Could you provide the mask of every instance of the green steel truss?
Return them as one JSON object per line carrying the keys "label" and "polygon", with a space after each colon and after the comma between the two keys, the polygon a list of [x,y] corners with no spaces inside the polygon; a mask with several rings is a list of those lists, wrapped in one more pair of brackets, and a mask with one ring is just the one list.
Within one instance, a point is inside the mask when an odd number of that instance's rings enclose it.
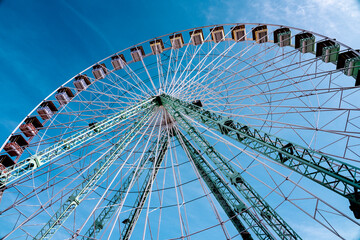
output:
{"label": "green steel truss", "polygon": [[151,115],[152,113],[151,109],[146,111],[138,122],[135,122],[133,127],[127,130],[127,133],[120,138],[118,142],[114,145],[105,153],[101,156],[96,166],[88,175],[77,189],[76,188],[70,197],[62,204],[60,208],[51,218],[39,232],[35,237],[35,239],[50,239],[53,235],[60,227],[86,196],[89,193],[93,190],[96,185],[98,181],[112,164],[112,163],[118,159],[122,152],[132,140],[140,131]]}
{"label": "green steel truss", "polygon": [[24,176],[29,173],[33,170],[42,166],[50,162],[54,159],[72,150],[91,139],[95,137],[102,132],[106,131],[129,118],[136,115],[140,111],[151,108],[155,105],[152,98],[150,98],[124,110],[99,122],[94,124],[89,128],[84,129],[65,139],[45,149],[30,157],[19,162],[9,170],[1,172],[0,177],[0,185],[8,185],[17,181],[20,177]]}
{"label": "green steel truss", "polygon": [[[132,188],[134,184],[144,172],[144,166],[150,173],[152,169],[151,165],[154,159],[159,159],[154,162],[161,164],[164,155],[167,149],[168,143],[168,139],[167,135],[163,135],[160,141],[156,140],[152,144],[146,152],[142,157],[140,161],[139,166],[131,172],[113,196],[108,202],[106,207],[102,210],[93,223],[86,232],[82,238],[83,239],[91,239],[95,238],[98,233],[100,233],[103,228],[108,222],[116,211],[118,207],[123,203],[124,199],[124,195],[127,191],[127,190]],[[156,156],[157,151],[161,152]],[[158,150],[157,146],[162,146]],[[129,228],[129,227],[126,223],[126,227]],[[150,177],[146,177],[147,180]]]}
{"label": "green steel truss", "polygon": [[216,151],[214,147],[209,143],[198,130],[189,124],[189,123],[179,112],[172,108],[167,107],[168,110],[178,123],[189,135],[193,140],[202,150],[216,166],[228,179],[234,186],[250,204],[254,210],[258,212],[279,237],[279,239],[301,239],[299,235],[277,214],[275,210],[271,208],[269,204],[252,188],[250,184],[245,181],[245,180],[220,153]]}
{"label": "green steel truss", "polygon": [[[171,130],[184,149],[205,182],[216,198],[235,227],[244,239],[253,239],[240,220],[240,216],[259,239],[275,239],[266,227],[265,222],[280,239],[302,239],[287,224],[244,179],[221,154],[216,151],[197,130],[186,120],[187,116],[229,137],[329,189],[348,199],[356,216],[356,208],[360,208],[360,190],[359,177],[360,169],[356,167],[320,153],[237,122],[221,115],[170,96],[163,94],[132,106],[61,141],[31,157],[20,162],[11,170],[6,173],[2,172],[0,176],[0,184],[8,185],[35,169],[47,164],[52,160],[74,149],[100,133],[108,130],[123,121],[141,113],[141,119],[136,121],[133,127],[126,132],[117,143],[99,158],[99,162],[82,183],[62,205],[35,237],[35,239],[50,239],[62,224],[82,201],[94,188],[101,177],[140,131],[153,112],[155,105],[163,105],[168,112],[208,157],[262,218],[262,220],[246,207],[233,190],[185,137],[182,133],[174,134],[176,127]],[[130,213],[124,224],[121,234],[121,239],[128,239],[132,232],[150,191],[168,147],[168,136],[163,132],[159,143],[152,145],[144,155],[139,163],[139,167],[131,172],[121,187],[114,195],[86,233],[84,238],[92,238],[104,228],[124,199],[124,194],[142,174],[145,165],[152,165],[150,159],[154,159],[153,168],[149,167],[140,192],[134,204],[135,208]],[[154,150],[158,145],[160,149],[157,157]]]}
{"label": "green steel truss", "polygon": [[360,184],[359,180],[360,168],[354,166],[318,152],[304,147],[261,131],[251,127],[234,121],[221,115],[167,95],[162,94],[158,100],[165,106],[169,105],[178,111],[204,124],[210,128],[216,130],[249,147],[263,155],[279,163],[325,187],[347,198],[350,202],[350,207],[354,212],[356,218],[357,216],[356,209],[360,207]]}
{"label": "green steel truss", "polygon": [[168,148],[169,142],[168,135],[164,133],[161,139],[162,144],[158,156],[154,160],[154,167],[149,170],[142,186],[140,190],[141,194],[140,193],[135,201],[134,207],[130,213],[128,218],[123,221],[125,225],[122,230],[120,240],[127,240],[129,239],[138,219],[149,193],[150,193],[153,183],[156,177],[163,160],[166,152]]}
{"label": "green steel truss", "polygon": [[198,151],[185,137],[182,133],[178,132],[175,136],[184,149],[189,158],[194,164],[200,175],[211,191],[237,230],[244,240],[248,240],[253,239],[250,234],[244,226],[239,218],[239,216],[246,222],[250,229],[252,229],[259,239],[275,239],[263,225],[259,220],[246,206],[226,183],[210,165]]}

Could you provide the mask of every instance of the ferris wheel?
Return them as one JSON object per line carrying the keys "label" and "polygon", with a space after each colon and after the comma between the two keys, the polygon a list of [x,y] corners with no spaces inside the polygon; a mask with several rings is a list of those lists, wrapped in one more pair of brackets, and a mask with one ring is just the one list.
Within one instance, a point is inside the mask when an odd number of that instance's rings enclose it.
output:
{"label": "ferris wheel", "polygon": [[335,40],[306,30],[271,24],[237,23],[194,28],[165,35],[140,43],[109,56],[81,72],[63,84],[32,110],[1,146],[0,163],[1,174],[0,235],[3,239],[261,239],[304,239],[312,236],[316,239],[346,239],[354,236],[360,225],[360,157],[360,100],[360,53]]}

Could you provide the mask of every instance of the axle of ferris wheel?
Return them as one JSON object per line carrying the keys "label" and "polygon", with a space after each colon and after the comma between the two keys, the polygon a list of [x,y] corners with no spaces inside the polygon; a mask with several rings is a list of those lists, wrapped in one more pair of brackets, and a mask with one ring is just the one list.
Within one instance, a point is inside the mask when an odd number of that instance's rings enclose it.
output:
{"label": "axle of ferris wheel", "polygon": [[191,118],[220,133],[256,151],[262,155],[294,171],[348,199],[350,204],[350,209],[354,214],[355,218],[360,219],[360,168],[326,155],[319,152],[261,131],[257,129],[241,123],[237,122],[232,119],[213,112],[204,108],[200,100],[196,100],[192,103],[185,102],[181,100],[168,95],[162,94],[156,98],[157,104],[163,104],[170,112],[175,110],[177,115]]}
{"label": "axle of ferris wheel", "polygon": [[[187,118],[191,118],[252,149],[267,157],[348,199],[350,203],[350,207],[356,218],[360,218],[360,198],[358,176],[360,169],[356,167],[321,153],[277,137],[240,123],[204,108],[200,100],[188,103],[165,94],[161,94],[129,108],[100,122],[88,129],[85,129],[29,158],[22,161],[9,171],[1,173],[2,184],[6,185],[13,184],[22,177],[27,175],[36,169],[46,165],[56,158],[76,148],[101,132],[109,130],[120,122],[133,116],[143,111],[144,116],[128,135],[121,139],[118,148],[110,152],[114,157],[103,157],[109,165],[105,164],[105,168],[98,168],[94,170],[94,175],[86,179],[81,189],[76,190],[76,194],[70,196],[69,204],[58,211],[37,235],[40,239],[45,239],[54,234],[56,230],[80,202],[83,197],[90,191],[107,168],[116,158],[118,151],[122,151],[148,119],[155,106],[163,106],[171,116],[178,124],[206,154],[226,177],[234,184],[236,188],[263,217],[265,221],[268,220],[269,226],[278,234],[288,234],[287,239],[300,239],[297,235],[255,191],[224,159],[202,136],[197,130],[188,123]],[[214,192],[220,192],[221,186],[215,184],[217,176],[210,176],[206,165],[201,165],[202,161],[194,147],[180,134],[177,140],[183,144],[185,152],[190,152],[189,157],[208,186]],[[228,216],[234,216],[234,212],[226,211],[231,201],[229,193],[216,196],[219,202],[224,201],[223,207]],[[240,215],[249,225],[249,220]],[[243,229],[238,222],[238,230]],[[283,231],[284,225],[288,232]],[[256,234],[261,238],[261,234]]]}

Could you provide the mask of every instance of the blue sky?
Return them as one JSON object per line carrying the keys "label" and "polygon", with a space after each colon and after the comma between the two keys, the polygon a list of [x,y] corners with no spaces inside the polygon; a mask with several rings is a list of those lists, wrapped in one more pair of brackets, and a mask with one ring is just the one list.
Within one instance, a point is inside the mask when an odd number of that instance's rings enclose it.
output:
{"label": "blue sky", "polygon": [[329,0],[305,0],[301,2],[292,0],[280,0],[275,6],[271,0],[251,1],[247,0],[227,1],[223,0],[219,1],[168,0],[164,1],[97,1],[67,0],[51,1],[0,0],[0,59],[1,71],[0,80],[3,92],[0,97],[0,139],[5,139],[25,116],[43,99],[64,82],[82,70],[103,58],[122,49],[151,38],[176,31],[199,26],[235,22],[265,22],[282,24],[314,31],[335,38],[354,48],[360,48],[360,44],[357,40],[360,34],[356,23],[360,16],[359,2],[354,0],[343,1]]}
{"label": "blue sky", "polygon": [[27,114],[40,102],[63,83],[84,69],[115,52],[151,38],[180,30],[206,25],[234,22],[257,22],[282,24],[314,31],[336,39],[356,49],[360,48],[360,32],[357,23],[360,18],[360,6],[359,1],[351,0],[305,0],[301,1],[287,0],[274,1],[268,0],[251,1],[247,0],[227,1],[223,0],[197,1],[193,0],[139,1],[96,1],[64,0],[52,1],[0,0],[0,61],[1,71],[0,78],[2,93],[0,97],[0,139],[4,140]]}

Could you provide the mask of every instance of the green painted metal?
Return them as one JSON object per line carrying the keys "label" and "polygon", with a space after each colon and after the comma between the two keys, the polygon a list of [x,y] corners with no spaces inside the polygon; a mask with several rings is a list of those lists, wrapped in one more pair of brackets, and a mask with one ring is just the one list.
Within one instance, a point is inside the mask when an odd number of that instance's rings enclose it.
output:
{"label": "green painted metal", "polygon": [[345,74],[349,76],[353,76],[356,79],[357,76],[360,68],[360,57],[355,57],[353,58],[348,59],[345,61],[344,74]]}
{"label": "green painted metal", "polygon": [[70,197],[62,204],[60,208],[51,218],[39,232],[35,237],[35,239],[50,239],[53,235],[60,227],[86,196],[88,194],[93,190],[96,185],[98,181],[112,164],[114,162],[115,162],[122,152],[132,140],[136,136],[152,114],[152,108],[145,112],[139,121],[134,123],[134,127],[130,128],[124,136],[104,154],[100,158],[100,159],[95,167],[88,175],[77,189],[76,188]]}
{"label": "green painted metal", "polygon": [[168,135],[164,133],[161,139],[162,144],[158,156],[154,159],[153,168],[149,169],[148,173],[144,180],[144,182],[139,192],[140,193],[135,201],[134,207],[130,213],[128,218],[123,221],[124,226],[121,232],[120,240],[127,240],[129,239],[139,217],[148,196],[151,190],[154,181],[157,175],[159,169],[165,156],[169,144],[169,140]]}
{"label": "green painted metal", "polygon": [[187,121],[181,114],[181,113],[172,108],[167,107],[170,113],[181,127],[186,131],[193,140],[212,161],[216,166],[230,181],[234,186],[250,204],[255,211],[262,216],[264,221],[270,226],[280,239],[302,239],[276,212],[251,186],[232,166],[208,141],[204,138],[202,134]]}
{"label": "green painted metal", "polygon": [[[222,156],[206,140],[184,117],[186,115],[227,136],[251,148],[265,156],[293,170],[349,199],[355,213],[360,205],[360,186],[358,178],[360,169],[356,167],[323,154],[234,121],[221,115],[170,96],[163,94],[157,97],[146,100],[96,124],[49,148],[23,161],[7,174],[3,173],[0,177],[3,183],[9,184],[33,170],[45,164],[80,145],[96,135],[113,127],[122,121],[142,112],[142,118],[121,140],[110,149],[79,187],[73,193],[37,235],[34,239],[50,239],[58,229],[85,197],[95,186],[97,182],[140,130],[151,114],[155,105],[163,105],[176,120],[179,125],[189,134],[195,143],[199,146],[251,205],[281,239],[302,239],[287,224]],[[243,239],[252,239],[251,235],[246,231],[239,218],[243,218],[246,223],[260,239],[275,239],[260,219],[247,209],[245,205],[184,136],[181,134],[176,136],[183,146],[204,180],[236,228],[242,235]],[[149,193],[168,146],[163,134],[161,141],[161,150],[154,164],[154,171],[149,170],[133,209],[129,216],[121,233],[121,239],[128,239],[131,234]],[[103,210],[85,236],[90,238],[100,232],[115,212],[116,208],[110,207]],[[122,202],[123,194],[130,186],[131,178],[137,181],[142,172],[134,170],[118,192],[113,197],[107,204],[113,206],[115,202]],[[140,165],[144,166],[149,158],[150,149],[142,159]]]}
{"label": "green painted metal", "polygon": [[168,105],[198,121],[210,128],[219,131],[223,134],[253,149],[263,155],[279,163],[329,189],[348,199],[356,216],[357,206],[360,210],[360,168],[354,166],[318,152],[277,137],[240,123],[234,121],[221,115],[167,95],[161,95],[161,101],[164,106]]}
{"label": "green painted metal", "polygon": [[327,46],[323,48],[322,59],[322,61],[327,62],[331,62],[335,63],[337,62],[340,49],[340,45],[338,44],[334,44],[336,45]]}
{"label": "green painted metal", "polygon": [[124,199],[124,195],[127,191],[127,190],[132,188],[134,184],[144,172],[144,168],[151,172],[152,159],[156,159],[156,154],[158,150],[156,146],[161,146],[158,155],[156,162],[160,161],[161,162],[163,154],[161,151],[166,151],[168,144],[168,138],[165,134],[158,143],[158,140],[154,141],[147,151],[142,157],[140,161],[139,166],[131,172],[107,204],[96,218],[92,225],[91,225],[82,238],[83,239],[92,239],[96,237],[96,235],[100,233],[103,228],[109,221],[118,208],[123,203]]}
{"label": "green painted metal", "polygon": [[241,200],[233,191],[222,179],[218,174],[198,151],[185,137],[180,131],[175,136],[194,165],[204,181],[215,197],[231,221],[232,223],[244,240],[248,240],[253,239],[251,235],[243,224],[239,218],[240,217],[242,218],[260,239],[274,239],[268,231],[246,206]]}
{"label": "green painted metal", "polygon": [[102,132],[106,131],[117,125],[127,119],[138,114],[140,111],[152,108],[155,104],[152,98],[145,100],[124,110],[99,122],[94,124],[89,128],[84,129],[65,139],[47,148],[28,158],[18,162],[17,164],[10,169],[1,172],[0,177],[0,185],[8,185],[17,181],[21,177],[32,172],[34,169],[38,168],[47,164],[52,160],[72,150],[88,141],[96,136]]}
{"label": "green painted metal", "polygon": [[309,37],[300,39],[300,46],[299,51],[303,53],[314,52],[315,48],[315,36],[313,36]]}

